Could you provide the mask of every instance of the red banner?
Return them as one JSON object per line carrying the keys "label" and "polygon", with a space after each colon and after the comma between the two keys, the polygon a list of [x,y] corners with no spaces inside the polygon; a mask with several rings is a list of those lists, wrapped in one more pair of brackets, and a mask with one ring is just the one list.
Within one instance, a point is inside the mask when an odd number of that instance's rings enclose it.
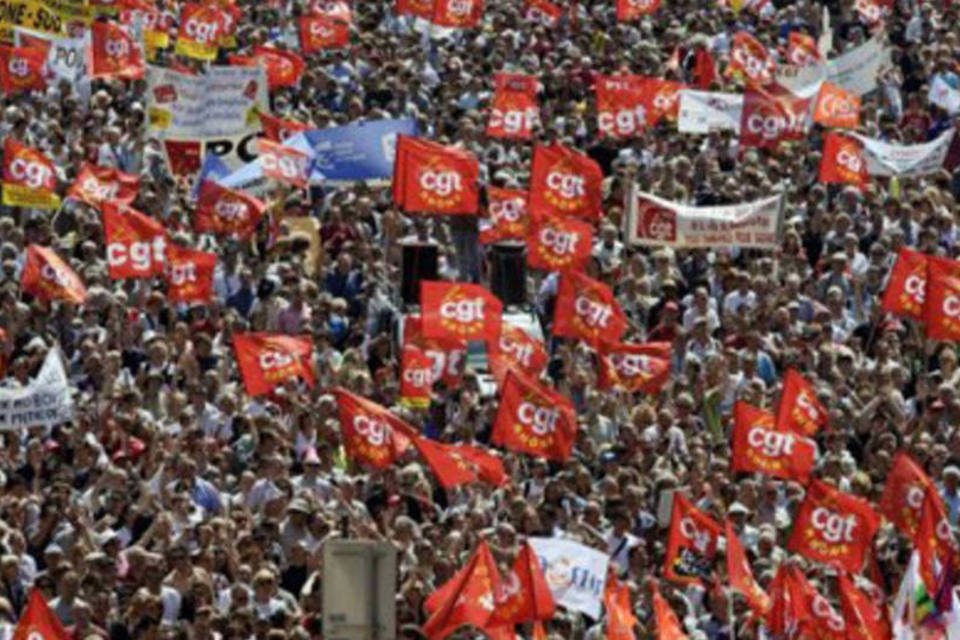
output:
{"label": "red banner", "polygon": [[527,247],[527,263],[529,267],[546,271],[583,270],[590,258],[593,240],[593,226],[584,221],[556,216],[543,216],[530,225],[526,239]]}
{"label": "red banner", "polygon": [[639,20],[644,16],[654,13],[660,6],[662,0],[617,0],[616,7],[618,22],[627,22]]}
{"label": "red banner", "polygon": [[297,85],[306,67],[305,63],[300,56],[290,51],[282,50],[271,47],[258,46],[253,49],[253,54],[265,67],[268,81],[268,85],[271,90],[286,87],[291,87]]}
{"label": "red banner", "polygon": [[940,582],[939,575],[956,554],[956,550],[951,527],[942,497],[937,491],[925,491],[917,532],[913,539],[914,546],[919,555],[919,571],[929,593],[935,593]]}
{"label": "red banner", "polygon": [[804,140],[809,127],[809,116],[810,100],[792,97],[785,95],[775,96],[765,92],[748,90],[745,94],[741,119],[740,144],[745,147],[760,147],[773,148],[785,141]]}
{"label": "red banner", "polygon": [[204,181],[200,187],[194,218],[194,231],[219,235],[231,235],[244,240],[252,235],[265,211],[266,205],[259,200],[243,192],[226,188],[212,181]]}
{"label": "red banner", "polygon": [[653,614],[656,631],[656,640],[687,640],[688,637],[680,623],[676,614],[661,594],[657,583],[653,582],[651,587],[652,591],[652,602]]}
{"label": "red banner", "polygon": [[745,76],[748,85],[759,87],[765,86],[773,81],[777,66],[776,61],[764,45],[757,40],[754,36],[745,31],[739,31],[733,37],[732,45],[728,67],[728,71],[740,72]]}
{"label": "red banner", "polygon": [[457,148],[444,146],[425,140],[401,135],[397,137],[396,156],[393,180],[393,200],[404,212],[418,212],[444,214],[476,214],[479,206],[479,191],[478,187],[479,163],[473,154]]}
{"label": "red banner", "polygon": [[54,209],[59,206],[60,200],[56,193],[57,179],[54,165],[41,151],[25,146],[7,135],[3,148],[3,170],[2,201],[3,205],[43,209]]}
{"label": "red banner", "polygon": [[258,114],[263,131],[263,136],[268,140],[277,143],[281,143],[299,133],[310,129],[309,125],[296,121],[277,117],[263,113]]}
{"label": "red banner", "polygon": [[344,21],[324,15],[310,15],[299,18],[299,32],[300,46],[303,53],[307,55],[326,50],[346,48],[349,44],[350,32],[350,25]]}
{"label": "red banner", "polygon": [[80,304],[85,301],[87,292],[83,282],[73,269],[52,249],[35,245],[28,245],[25,262],[21,274],[20,286],[23,292],[45,301],[58,300]]}
{"label": "red banner", "polygon": [[454,445],[437,442],[421,436],[414,436],[412,440],[414,445],[420,454],[428,464],[441,487],[448,489],[467,484],[477,483],[478,479],[477,475],[471,465],[458,456],[454,455],[456,449]]}
{"label": "red banner", "polygon": [[210,253],[179,246],[170,242],[167,246],[166,256],[167,264],[166,269],[167,301],[175,303],[206,303],[211,301],[213,297],[213,278],[218,256],[214,253]]}
{"label": "red banner", "polygon": [[859,125],[859,117],[861,105],[860,96],[825,81],[821,86],[814,104],[813,121],[826,127],[856,129]]}
{"label": "red banner", "polygon": [[139,176],[124,173],[114,168],[97,166],[84,162],[81,167],[75,180],[68,191],[66,196],[74,198],[99,209],[107,199],[128,207],[137,197],[139,186]]}
{"label": "red banner", "polygon": [[267,394],[290,379],[300,378],[311,388],[315,383],[315,375],[313,365],[313,342],[309,336],[295,336],[261,333],[234,333],[233,338],[233,346],[246,393],[250,396],[258,396]]}
{"label": "red banner", "polygon": [[597,120],[599,132],[604,136],[621,139],[636,137],[645,129],[648,123],[648,92],[651,88],[650,79],[641,76],[620,74],[609,76],[598,76],[595,85]]}
{"label": "red banner", "polygon": [[257,142],[260,163],[265,177],[299,188],[307,188],[309,184],[310,160],[305,153],[272,141],[261,138]]}
{"label": "red banner", "polygon": [[412,344],[405,344],[402,349],[401,362],[400,397],[403,404],[419,408],[424,408],[430,405],[431,392],[433,380],[433,360],[418,347]]}
{"label": "red banner", "polygon": [[480,480],[494,486],[502,486],[509,483],[510,479],[504,468],[502,459],[491,451],[476,445],[456,443],[450,451],[451,455],[464,461],[473,468]]}
{"label": "red banner", "polygon": [[552,332],[554,336],[580,339],[596,349],[604,342],[618,341],[627,327],[627,320],[609,287],[604,284],[576,271],[567,271],[561,276],[557,294]]}
{"label": "red banner", "polygon": [[719,539],[723,533],[722,527],[714,520],[694,507],[686,497],[678,491],[673,494],[673,502],[663,576],[669,580],[683,584],[702,584],[702,580],[710,574]]}
{"label": "red banner", "polygon": [[145,68],[141,53],[134,40],[123,27],[113,23],[96,21],[91,26],[91,55],[92,63],[91,78],[115,78],[125,80],[138,80],[144,78]]}
{"label": "red banner", "polygon": [[844,493],[814,478],[808,486],[804,501],[795,515],[793,529],[787,545],[789,551],[799,553],[812,560],[837,566],[852,573],[860,573],[865,554],[879,525],[879,517],[866,500]]}
{"label": "red banner", "polygon": [[421,18],[426,20],[430,20],[433,14],[433,8],[434,0],[396,0],[395,5],[395,13],[398,15],[407,15]]}
{"label": "red banner", "polygon": [[353,24],[353,12],[350,3],[346,0],[314,0],[310,7],[311,14],[320,15],[337,20],[349,24]]}
{"label": "red banner", "polygon": [[927,256],[927,276],[924,311],[925,334],[928,339],[955,342],[960,341],[960,261],[939,257]]}
{"label": "red banner", "polygon": [[565,461],[569,458],[577,432],[577,422],[575,410],[571,401],[556,391],[540,384],[515,370],[509,370],[501,390],[499,407],[491,436],[491,443],[514,451],[553,460]]}
{"label": "red banner", "polygon": [[449,28],[468,29],[477,27],[483,15],[483,0],[434,0],[431,21],[435,25]]}
{"label": "red banner", "polygon": [[920,465],[903,450],[896,454],[887,475],[883,493],[878,504],[880,513],[894,524],[906,537],[913,539],[917,534],[925,495],[931,491],[936,493],[937,489]]}
{"label": "red banner", "polygon": [[480,285],[453,282],[421,281],[420,299],[423,335],[428,338],[449,338],[461,340],[482,340],[494,345],[499,335],[503,305],[499,299]]}
{"label": "red banner", "polygon": [[208,61],[214,61],[218,55],[220,43],[224,33],[228,18],[224,11],[211,4],[188,3],[181,6],[180,22],[175,49],[176,53],[190,58]]}
{"label": "red banner", "polygon": [[841,612],[847,629],[851,629],[853,640],[891,640],[891,631],[885,605],[878,606],[871,597],[856,587],[852,579],[846,574],[840,573],[837,578]]}
{"label": "red banner", "polygon": [[599,390],[618,388],[633,393],[638,392],[652,395],[657,394],[669,378],[671,370],[669,341],[639,344],[615,343],[604,343],[599,357],[598,378],[597,382]]}
{"label": "red banner", "polygon": [[413,428],[380,405],[340,388],[335,388],[332,392],[337,401],[342,441],[348,455],[351,459],[365,465],[376,468],[388,468],[407,450],[416,434]]}
{"label": "red banner", "polygon": [[[794,433],[773,429],[750,419],[750,411],[761,411],[738,401],[735,406],[731,448],[731,471],[736,472],[758,472],[773,477],[800,482],[806,484],[814,467],[817,447],[813,441]],[[766,422],[771,416],[767,413],[761,421]]]}
{"label": "red banner", "polygon": [[786,58],[788,63],[795,66],[803,67],[819,63],[821,59],[816,40],[811,36],[798,30],[794,30],[789,33]]}
{"label": "red banner", "polygon": [[676,121],[679,113],[679,103],[680,91],[690,88],[683,83],[652,78],[647,81],[647,93],[648,97],[647,108],[647,125],[652,126],[661,120],[672,122]]}
{"label": "red banner", "polygon": [[528,140],[532,138],[534,131],[540,124],[540,111],[537,98],[538,82],[536,77],[524,74],[499,72],[494,77],[494,94],[491,105],[486,131],[487,137],[516,140]]}
{"label": "red banner", "polygon": [[31,47],[18,47],[0,46],[0,84],[6,96],[12,96],[24,91],[42,91],[46,90],[45,69],[47,54],[42,49]]}
{"label": "red banner", "polygon": [[927,284],[927,256],[911,249],[904,247],[900,249],[881,300],[881,308],[885,311],[896,315],[919,319],[923,317],[924,305]]}
{"label": "red banner", "polygon": [[769,610],[771,605],[770,598],[760,587],[756,581],[744,550],[731,522],[727,520],[725,524],[726,552],[726,567],[728,579],[731,587],[742,595],[755,615],[764,616]]}
{"label": "red banner", "polygon": [[522,240],[526,238],[530,222],[530,218],[527,208],[527,192],[519,189],[505,189],[493,187],[488,187],[487,194],[488,205],[486,218],[480,220],[480,244],[488,244],[508,240]]}
{"label": "red banner", "polygon": [[835,131],[828,131],[824,139],[818,177],[819,182],[826,184],[850,184],[862,189],[868,181],[867,164],[862,145],[859,141]]}
{"label": "red banner", "polygon": [[821,428],[827,424],[828,414],[826,409],[817,398],[814,386],[794,369],[789,369],[784,376],[783,383],[777,415],[777,429],[784,431],[791,431],[804,436],[812,436]]}
{"label": "red banner", "polygon": [[161,275],[165,267],[167,238],[165,229],[161,223],[141,213],[129,208],[122,209],[112,202],[106,202],[103,207],[102,218],[109,276],[112,279],[141,279]]}
{"label": "red banner", "polygon": [[409,315],[404,318],[403,329],[403,344],[411,344],[418,347],[431,359],[432,367],[431,386],[439,380],[448,388],[455,388],[459,386],[465,366],[467,345],[466,341],[458,338],[427,338],[422,335],[422,319],[416,315]]}
{"label": "red banner", "polygon": [[601,188],[603,177],[600,167],[592,158],[559,144],[538,145],[534,148],[531,172],[529,205],[532,215],[576,216],[594,220],[600,216],[602,199]]}

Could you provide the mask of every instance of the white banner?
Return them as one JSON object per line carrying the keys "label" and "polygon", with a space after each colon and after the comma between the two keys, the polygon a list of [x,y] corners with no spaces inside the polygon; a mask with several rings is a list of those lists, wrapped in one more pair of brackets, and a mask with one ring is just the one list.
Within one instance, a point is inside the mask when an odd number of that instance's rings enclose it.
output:
{"label": "white banner", "polygon": [[787,65],[779,67],[776,73],[776,83],[800,98],[814,98],[818,93],[822,85],[827,78],[827,69],[824,63],[807,65],[802,67],[794,65]]}
{"label": "white banner", "polygon": [[84,109],[89,102],[91,91],[91,86],[87,71],[87,54],[90,44],[90,31],[85,29],[83,37],[75,38],[54,35],[15,26],[13,33],[16,46],[32,46],[32,40],[43,40],[47,45],[47,56],[46,65],[49,72],[54,78],[66,80],[73,84],[79,100]]}
{"label": "white banner", "polygon": [[37,376],[24,387],[8,389],[0,388],[0,431],[18,430],[37,426],[50,427],[73,419],[73,406],[70,387],[58,349],[50,349]]}
{"label": "white banner", "polygon": [[725,206],[697,207],[667,201],[639,191],[634,184],[628,196],[625,220],[625,237],[630,244],[662,246],[681,248],[728,247],[776,248],[781,242],[783,209],[780,195],[773,196],[752,202]]}
{"label": "white banner", "polygon": [[878,85],[877,80],[880,70],[891,65],[891,49],[882,43],[883,34],[882,32],[862,45],[827,62],[828,80],[846,90],[862,96],[876,89]]}
{"label": "white banner", "polygon": [[683,133],[696,133],[701,134],[716,130],[729,130],[739,133],[744,98],[742,94],[682,90],[680,94],[678,125],[678,130]]}
{"label": "white banner", "polygon": [[602,600],[609,562],[608,554],[569,540],[557,538],[530,537],[528,541],[537,555],[544,572],[546,581],[556,603],[568,609],[581,612],[596,620],[600,618]]}
{"label": "white banner", "polygon": [[930,88],[928,95],[929,102],[943,109],[950,115],[954,115],[960,112],[960,90],[953,88],[945,81],[941,75],[937,75],[932,82]]}
{"label": "white banner", "polygon": [[266,74],[261,64],[255,67],[229,66],[210,66],[203,75],[191,75],[163,68],[148,65],[146,73],[146,106],[150,132],[159,137],[174,140],[203,140],[241,137],[261,130],[258,112],[269,113],[269,107]]}
{"label": "white banner", "polygon": [[951,145],[955,129],[951,128],[932,141],[921,144],[901,146],[866,137],[856,133],[851,134],[863,144],[869,174],[873,176],[918,176],[935,172],[941,168]]}

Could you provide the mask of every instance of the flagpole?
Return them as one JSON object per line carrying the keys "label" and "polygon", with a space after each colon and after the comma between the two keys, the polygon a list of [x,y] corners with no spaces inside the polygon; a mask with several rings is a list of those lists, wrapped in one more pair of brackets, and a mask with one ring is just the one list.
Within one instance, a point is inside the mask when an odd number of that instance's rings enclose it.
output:
{"label": "flagpole", "polygon": [[732,589],[727,589],[727,608],[729,625],[730,629],[729,634],[729,640],[736,640],[734,605],[733,607],[734,599],[734,593]]}

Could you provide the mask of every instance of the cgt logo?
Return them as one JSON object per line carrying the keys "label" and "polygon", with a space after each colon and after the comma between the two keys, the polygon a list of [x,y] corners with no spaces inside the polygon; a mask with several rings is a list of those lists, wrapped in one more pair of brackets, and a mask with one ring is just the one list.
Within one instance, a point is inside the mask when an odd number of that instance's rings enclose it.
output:
{"label": "cgt logo", "polygon": [[210,44],[217,40],[219,36],[219,24],[216,22],[208,22],[196,17],[190,17],[184,25],[184,33],[191,39],[201,44],[205,45]]}
{"label": "cgt logo", "polygon": [[262,370],[269,371],[279,369],[289,366],[295,362],[295,357],[288,353],[276,351],[267,351],[259,355],[259,363]]}
{"label": "cgt logo", "polygon": [[547,175],[546,182],[547,189],[559,193],[562,198],[570,200],[584,197],[586,193],[585,188],[585,180],[583,176],[571,173],[559,171],[552,171]]}
{"label": "cgt logo", "polygon": [[374,446],[381,446],[386,442],[388,435],[388,428],[385,423],[364,415],[354,416],[353,423],[354,430],[361,436]]}
{"label": "cgt logo", "polygon": [[833,94],[828,94],[823,97],[821,104],[822,110],[831,118],[847,117],[856,115],[856,110],[850,102],[843,97]]}
{"label": "cgt logo", "polygon": [[235,222],[242,222],[248,218],[249,212],[247,204],[241,201],[230,199],[220,199],[214,206],[214,211],[218,217],[226,221]]}
{"label": "cgt logo", "polygon": [[926,285],[926,280],[925,276],[914,274],[912,274],[904,280],[904,289],[917,303],[922,305],[925,299]]}
{"label": "cgt logo", "polygon": [[551,227],[547,227],[540,230],[538,238],[540,243],[554,254],[558,256],[567,256],[575,254],[580,237],[580,233],[561,230]]}
{"label": "cgt logo", "polygon": [[843,543],[850,543],[854,542],[853,533],[857,523],[855,515],[842,516],[824,507],[816,507],[811,514],[811,522],[814,529],[820,532],[824,540],[832,544]]}
{"label": "cgt logo", "polygon": [[115,198],[119,192],[119,184],[115,183],[105,183],[100,181],[93,177],[87,177],[80,183],[80,189],[89,199],[101,201]]}
{"label": "cgt logo", "polygon": [[622,376],[630,378],[647,375],[653,373],[650,363],[650,359],[646,356],[641,354],[631,354],[615,353],[610,356],[610,362],[614,369]]}
{"label": "cgt logo", "polygon": [[40,269],[40,274],[43,279],[53,283],[60,288],[70,288],[72,285],[72,279],[68,271],[63,268],[53,266],[46,262]]}
{"label": "cgt logo", "polygon": [[956,293],[950,293],[944,297],[942,308],[944,315],[955,320],[960,318],[960,296]]}
{"label": "cgt logo", "polygon": [[264,171],[274,173],[278,173],[286,179],[291,180],[295,180],[305,174],[305,166],[303,158],[299,157],[281,156],[268,152],[260,156]]}
{"label": "cgt logo", "polygon": [[8,61],[7,67],[10,74],[19,78],[28,78],[30,75],[30,68],[28,62],[24,58],[16,57],[11,57]]}
{"label": "cgt logo", "polygon": [[431,383],[432,377],[430,369],[418,368],[416,369],[408,369],[403,372],[403,380],[414,387],[424,387]]}
{"label": "cgt logo", "polygon": [[632,135],[643,129],[646,121],[646,109],[641,104],[631,109],[627,109],[610,112],[601,112],[598,116],[598,128],[607,135],[624,136]]}
{"label": "cgt logo", "polygon": [[674,211],[648,203],[640,204],[639,221],[639,237],[654,239],[662,242],[674,242],[676,238],[676,215]]}
{"label": "cgt logo", "polygon": [[575,311],[584,321],[589,326],[596,329],[601,329],[606,328],[613,314],[613,310],[609,304],[604,303],[593,300],[583,295],[579,295],[575,301]]}
{"label": "cgt logo", "polygon": [[157,236],[150,242],[133,242],[128,245],[121,242],[108,243],[106,250],[108,264],[112,267],[120,267],[129,263],[133,270],[147,273],[157,263],[163,263],[165,259],[166,242],[164,236]]}
{"label": "cgt logo", "polygon": [[196,266],[193,262],[185,262],[180,264],[172,266],[169,270],[169,277],[170,281],[175,287],[180,287],[197,281]]}
{"label": "cgt logo", "polygon": [[810,421],[815,422],[820,419],[820,411],[814,404],[812,400],[806,391],[801,391],[797,396],[797,405],[803,412]]}
{"label": "cgt logo", "polygon": [[654,0],[628,0],[627,3],[629,7],[635,10],[643,11],[647,11],[651,9],[654,5]]}
{"label": "cgt logo", "polygon": [[489,209],[490,216],[494,222],[502,222],[510,224],[519,222],[523,216],[525,209],[524,201],[521,199],[513,199],[511,200],[504,200],[491,203]]}
{"label": "cgt logo", "polygon": [[748,445],[753,448],[761,451],[766,457],[785,457],[793,455],[794,447],[796,441],[795,437],[788,433],[768,430],[755,427],[749,431],[747,438]]}
{"label": "cgt logo", "polygon": [[501,352],[508,354],[512,359],[526,367],[530,366],[533,355],[533,345],[529,344],[523,344],[517,341],[512,340],[504,334],[501,334],[499,345]]}
{"label": "cgt logo", "polygon": [[492,128],[502,128],[507,134],[518,134],[525,131],[530,131],[540,123],[538,110],[532,107],[528,107],[521,110],[503,110],[495,108],[491,110],[489,125]]}
{"label": "cgt logo", "polygon": [[129,56],[130,52],[130,44],[125,40],[120,39],[114,40],[109,38],[104,45],[104,49],[108,56],[115,58],[125,58]]}
{"label": "cgt logo", "polygon": [[855,174],[861,174],[863,167],[863,160],[860,154],[849,150],[845,148],[841,148],[836,155],[836,161],[839,166],[846,170]]}
{"label": "cgt logo", "polygon": [[449,170],[437,171],[429,169],[424,171],[420,174],[419,181],[420,186],[425,190],[436,194],[441,197],[448,197],[463,190],[461,177],[459,173]]}
{"label": "cgt logo", "polygon": [[484,302],[482,298],[466,299],[442,302],[439,311],[441,318],[458,322],[464,324],[469,324],[482,321],[484,317]]}
{"label": "cgt logo", "polygon": [[447,5],[449,13],[454,16],[461,18],[466,18],[470,16],[473,10],[473,0],[448,0]]}
{"label": "cgt logo", "polygon": [[332,39],[335,35],[335,31],[322,21],[312,21],[308,27],[308,31],[311,37],[321,40],[327,40]]}
{"label": "cgt logo", "polygon": [[772,141],[779,139],[788,128],[789,124],[788,120],[783,113],[778,113],[777,110],[765,105],[761,106],[758,105],[751,114],[747,117],[746,124],[747,130],[754,135],[758,135],[765,140]]}
{"label": "cgt logo", "polygon": [[690,543],[693,548],[700,554],[706,554],[712,540],[712,537],[709,531],[699,529],[693,519],[689,517],[685,517],[680,520],[680,530],[682,534]]}
{"label": "cgt logo", "polygon": [[39,189],[51,183],[54,177],[51,169],[43,163],[37,162],[24,157],[16,157],[10,163],[9,167],[11,175],[16,181],[32,189]]}
{"label": "cgt logo", "polygon": [[774,69],[774,62],[766,57],[762,58],[758,57],[744,47],[736,47],[733,52],[733,58],[741,67],[748,77],[755,79],[771,75]]}
{"label": "cgt logo", "polygon": [[812,597],[811,608],[814,616],[820,620],[822,620],[827,627],[836,632],[842,632],[846,629],[844,620],[821,594],[817,593]]}
{"label": "cgt logo", "polygon": [[530,428],[535,435],[544,436],[555,432],[559,416],[559,411],[555,409],[542,407],[536,405],[528,401],[524,401],[519,406],[517,412],[517,418],[520,423]]}

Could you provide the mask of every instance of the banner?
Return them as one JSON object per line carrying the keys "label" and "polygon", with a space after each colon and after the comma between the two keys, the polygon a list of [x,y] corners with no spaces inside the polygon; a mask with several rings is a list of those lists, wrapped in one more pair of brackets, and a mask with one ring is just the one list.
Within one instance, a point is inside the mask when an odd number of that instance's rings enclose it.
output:
{"label": "banner", "polygon": [[96,208],[100,208],[104,202],[110,200],[125,205],[130,205],[136,198],[139,187],[139,176],[124,173],[112,167],[101,167],[84,162],[74,182],[67,192],[67,197],[74,198]]}
{"label": "banner", "polygon": [[58,300],[82,305],[87,295],[86,287],[79,276],[53,249],[32,244],[27,246],[26,259],[21,274],[20,286],[22,291],[45,301]]}
{"label": "banner", "polygon": [[741,73],[746,79],[748,86],[762,87],[770,83],[773,79],[777,68],[777,64],[775,59],[763,44],[747,31],[739,31],[733,36],[728,67],[728,72],[733,71]]}
{"label": "banner", "polygon": [[844,134],[829,130],[824,137],[818,174],[818,181],[825,184],[850,184],[861,188],[868,182],[867,163],[863,153],[863,146],[857,141]]}
{"label": "banner", "polygon": [[89,23],[90,14],[87,5],[79,0],[6,0],[0,13],[0,41],[11,43],[14,39],[14,30],[19,27],[53,35],[61,35],[66,33],[67,24],[71,22],[80,22]]}
{"label": "banner", "polygon": [[538,103],[538,82],[536,76],[514,73],[497,73],[494,78],[495,92],[492,99],[486,131],[487,137],[516,140],[529,140],[540,125],[540,111]]}
{"label": "banner", "polygon": [[32,91],[43,92],[47,87],[45,75],[46,52],[42,49],[30,47],[10,47],[0,45],[0,87],[5,95],[12,96],[21,92]]}
{"label": "banner", "polygon": [[89,42],[88,32],[83,38],[72,38],[54,35],[17,27],[14,31],[15,45],[20,46],[26,46],[43,49],[46,53],[46,68],[55,78],[67,80],[74,84],[80,98],[84,103],[89,97],[89,78],[87,78],[87,67],[86,53]]}
{"label": "banner", "polygon": [[70,387],[59,349],[49,349],[38,375],[25,386],[18,388],[0,388],[0,431],[8,431],[40,426],[48,428],[73,419],[73,405]]}
{"label": "banner", "polygon": [[122,27],[113,23],[98,21],[91,27],[92,41],[90,60],[91,78],[117,78],[127,80],[135,80],[142,79],[145,73],[143,60],[140,50],[133,37]]}
{"label": "banner", "polygon": [[455,388],[459,386],[464,371],[466,360],[467,342],[458,338],[425,338],[422,331],[422,321],[419,315],[411,314],[404,317],[402,335],[404,344],[412,344],[420,348],[432,361],[432,370],[431,385],[439,380],[448,388]]}
{"label": "banner", "polygon": [[925,296],[927,284],[927,255],[902,246],[892,268],[881,300],[881,308],[886,312],[919,320],[923,317]]}
{"label": "banner", "polygon": [[568,609],[584,613],[596,620],[600,619],[602,597],[604,592],[609,564],[609,556],[602,552],[575,542],[559,538],[529,537],[528,541],[536,554],[543,569],[547,584],[556,603]]}
{"label": "banner", "polygon": [[813,120],[825,127],[856,129],[859,125],[859,119],[861,104],[860,96],[849,92],[831,83],[825,82],[821,87],[814,105]]}
{"label": "banner", "polygon": [[678,491],[673,493],[673,500],[663,572],[664,578],[681,584],[699,584],[711,574],[713,562],[723,530],[717,522],[694,506],[683,494]]}
{"label": "banner", "polygon": [[221,39],[226,31],[229,18],[226,13],[214,5],[204,5],[196,3],[188,3],[181,6],[180,25],[177,35],[175,50],[176,54],[190,58],[209,62],[216,59],[219,51]]}
{"label": "banner", "polygon": [[744,101],[744,94],[682,90],[680,94],[678,124],[678,131],[682,133],[706,134],[712,131],[732,131],[739,134]]}
{"label": "banner", "polygon": [[342,20],[323,15],[310,15],[299,17],[299,38],[301,51],[306,55],[330,49],[339,49],[349,46],[350,25]]}
{"label": "banner", "polygon": [[865,43],[827,62],[827,80],[845,90],[861,96],[871,92],[877,88],[877,78],[881,68],[891,65],[891,49],[881,43],[883,35],[882,31]]}
{"label": "banner", "polygon": [[258,161],[265,177],[296,188],[307,188],[310,170],[310,159],[308,155],[296,149],[265,139],[260,139],[257,146],[259,154]]}
{"label": "banner", "polygon": [[590,258],[593,241],[593,226],[588,222],[575,219],[555,216],[544,216],[539,220],[531,223],[526,237],[527,251],[527,263],[530,268],[551,271],[571,269],[583,270]]}
{"label": "banner", "polygon": [[483,14],[483,0],[434,0],[431,21],[436,26],[459,29],[470,29],[478,26]]}
{"label": "banner", "polygon": [[955,342],[960,342],[960,260],[953,260],[937,256],[927,256],[927,277],[924,310],[925,334],[928,339]]}
{"label": "banner", "polygon": [[914,145],[895,145],[855,133],[849,134],[862,143],[869,176],[891,176],[910,177],[924,175],[938,171],[942,166],[952,142],[955,130],[951,127],[933,141]]}
{"label": "banner", "polygon": [[679,248],[730,247],[776,248],[781,243],[783,212],[781,196],[772,196],[752,202],[721,206],[697,207],[666,201],[646,193],[639,192],[634,184],[628,197],[625,220],[625,237],[628,243]]}
{"label": "banner", "polygon": [[818,63],[821,57],[817,48],[817,44],[813,37],[800,31],[790,31],[788,38],[788,42],[786,59],[789,64],[801,67]]}
{"label": "banner", "polygon": [[23,145],[10,137],[6,137],[3,147],[2,195],[2,203],[6,205],[49,210],[58,208],[61,200],[56,193],[57,179],[54,163],[39,150]]}
{"label": "banner", "polygon": [[740,147],[776,148],[782,141],[795,141],[804,139],[810,123],[809,113],[811,99],[797,98],[791,95],[772,95],[763,91],[753,91],[748,89],[745,94],[740,129]]}
{"label": "banner", "polygon": [[652,88],[650,79],[636,75],[619,74],[610,76],[598,76],[595,85],[595,93],[597,116],[597,125],[601,135],[620,139],[638,136],[648,125],[647,102],[647,93]]}
{"label": "banner", "polygon": [[488,244],[508,240],[516,240],[523,241],[526,237],[530,221],[530,217],[527,210],[527,191],[518,189],[504,189],[490,186],[487,190],[487,216],[479,220],[480,238],[480,244]]}
{"label": "banner", "polygon": [[883,492],[878,504],[880,513],[896,526],[899,531],[908,538],[913,539],[919,530],[922,509],[925,497],[929,493],[937,493],[937,487],[917,462],[906,451],[899,451],[895,456],[886,474],[886,480]]}
{"label": "banner", "polygon": [[624,343],[604,344],[599,357],[597,387],[601,389],[619,388],[634,393],[656,394],[669,378],[671,370],[669,341],[648,343],[632,344]]}
{"label": "banner", "polygon": [[762,473],[769,476],[799,482],[805,485],[814,467],[817,450],[814,441],[795,433],[785,432],[770,428],[746,418],[749,413],[741,408],[742,403],[738,401],[735,405],[735,417],[731,440],[731,471],[736,472]]}
{"label": "banner", "polygon": [[207,180],[202,183],[199,193],[193,219],[194,230],[201,233],[235,236],[242,240],[252,235],[264,214],[266,206],[262,201],[241,191],[234,190],[212,181]]}
{"label": "banner", "polygon": [[405,406],[420,408],[426,408],[430,405],[433,377],[433,360],[418,347],[412,344],[404,344],[402,350],[400,384],[400,402]]}
{"label": "banner", "polygon": [[393,174],[397,140],[398,135],[417,136],[416,120],[412,119],[387,119],[355,122],[342,126],[306,131],[287,140],[285,145],[307,152],[312,152],[315,156],[311,181],[325,180],[329,182],[378,181],[389,180]]}

